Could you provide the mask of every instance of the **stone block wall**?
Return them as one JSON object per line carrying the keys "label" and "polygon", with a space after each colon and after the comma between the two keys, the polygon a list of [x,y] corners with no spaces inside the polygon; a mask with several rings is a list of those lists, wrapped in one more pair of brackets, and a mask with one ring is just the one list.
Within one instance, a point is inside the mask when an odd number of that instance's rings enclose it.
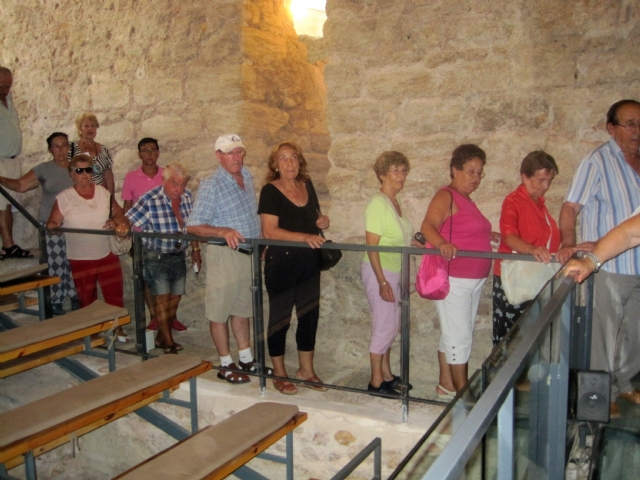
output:
{"label": "stone block wall", "polygon": [[[0,64],[14,70],[13,96],[19,111],[24,138],[22,161],[24,171],[49,158],[44,139],[53,131],[65,131],[75,140],[74,118],[84,111],[94,111],[100,122],[97,139],[112,151],[117,189],[121,186],[124,175],[139,164],[136,145],[139,139],[147,135],[159,139],[161,148],[160,165],[179,160],[192,172],[191,188],[196,191],[198,182],[217,167],[212,145],[218,135],[231,131],[241,135],[248,146],[247,163],[260,185],[266,172],[266,157],[275,143],[287,139],[299,141],[311,160],[311,169],[320,191],[326,197],[325,177],[329,166],[322,63],[312,65],[307,62],[306,47],[299,41],[282,1],[217,0],[205,2],[174,2],[167,0],[109,0],[102,2],[26,2],[9,0],[0,6]],[[25,203],[31,211],[36,211],[41,193],[35,191],[25,195]],[[18,241],[32,246],[31,238],[21,232],[29,228],[18,218]]]}
{"label": "stone block wall", "polygon": [[324,39],[328,60],[325,72],[328,101],[328,125],[331,136],[329,184],[333,206],[331,210],[335,235],[345,238],[364,234],[362,213],[370,195],[379,187],[370,166],[381,151],[393,149],[406,153],[413,166],[403,193],[405,208],[415,228],[419,227],[433,193],[448,180],[448,161],[452,150],[461,143],[478,143],[487,153],[486,178],[473,196],[497,230],[502,199],[519,184],[519,164],[528,151],[543,148],[556,158],[561,172],[547,196],[551,212],[556,216],[576,165],[587,152],[608,138],[603,122],[609,105],[622,98],[640,98],[640,9],[631,1],[586,2],[548,1],[539,2],[436,0],[328,0]]}

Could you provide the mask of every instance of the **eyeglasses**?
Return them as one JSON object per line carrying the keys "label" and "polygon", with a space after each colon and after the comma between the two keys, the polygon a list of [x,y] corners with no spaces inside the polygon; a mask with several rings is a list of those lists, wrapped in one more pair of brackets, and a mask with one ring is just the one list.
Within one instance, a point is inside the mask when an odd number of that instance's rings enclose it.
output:
{"label": "eyeglasses", "polygon": [[89,174],[93,174],[93,167],[77,167],[79,168],[74,168],[74,172],[79,175],[83,173]]}
{"label": "eyeglasses", "polygon": [[615,126],[619,126],[623,128],[628,132],[632,132],[636,129],[640,129],[640,124],[635,122],[630,122],[626,124],[624,124],[614,123]]}
{"label": "eyeglasses", "polygon": [[140,153],[151,154],[152,154],[158,151],[158,149],[157,148],[153,148],[151,149],[142,149],[141,148]]}
{"label": "eyeglasses", "polygon": [[407,169],[403,169],[391,168],[388,171],[388,173],[391,173],[397,175],[402,175],[406,176],[408,175],[408,171]]}
{"label": "eyeglasses", "polygon": [[485,177],[485,173],[481,171],[479,172],[472,171],[470,170],[462,169],[464,172],[471,176],[476,177],[480,179],[482,179]]}

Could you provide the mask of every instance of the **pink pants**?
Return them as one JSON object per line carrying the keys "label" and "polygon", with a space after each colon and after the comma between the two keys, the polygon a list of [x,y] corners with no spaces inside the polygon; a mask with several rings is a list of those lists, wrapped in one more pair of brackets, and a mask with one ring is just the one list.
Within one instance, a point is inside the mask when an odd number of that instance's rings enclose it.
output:
{"label": "pink pants", "polygon": [[386,280],[390,284],[395,298],[395,302],[388,302],[383,300],[380,296],[378,283],[372,267],[370,263],[366,262],[362,264],[361,273],[366,295],[369,303],[372,317],[372,332],[369,350],[373,354],[384,354],[389,350],[399,330],[401,308],[399,303],[400,297],[400,272],[396,273],[383,269]]}
{"label": "pink pants", "polygon": [[124,307],[123,298],[123,277],[119,257],[111,253],[105,257],[97,260],[69,260],[81,307],[87,306],[97,300],[97,285],[99,282],[105,302],[111,305],[119,307]]}

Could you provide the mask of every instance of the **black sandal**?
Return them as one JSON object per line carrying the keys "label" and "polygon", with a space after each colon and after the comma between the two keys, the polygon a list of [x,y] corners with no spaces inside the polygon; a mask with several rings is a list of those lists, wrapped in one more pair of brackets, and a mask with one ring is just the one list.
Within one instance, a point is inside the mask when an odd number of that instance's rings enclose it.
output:
{"label": "black sandal", "polygon": [[3,249],[6,253],[4,258],[20,258],[24,259],[29,258],[33,258],[33,255],[27,250],[23,249],[16,244],[11,247],[3,247]]}

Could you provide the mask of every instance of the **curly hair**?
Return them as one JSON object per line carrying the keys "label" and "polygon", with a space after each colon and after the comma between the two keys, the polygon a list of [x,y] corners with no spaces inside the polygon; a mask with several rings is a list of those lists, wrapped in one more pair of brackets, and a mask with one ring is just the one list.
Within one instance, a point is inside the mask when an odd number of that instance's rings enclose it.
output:
{"label": "curly hair", "polygon": [[379,182],[382,183],[381,175],[386,175],[392,166],[404,166],[408,174],[410,170],[410,165],[406,156],[400,152],[394,151],[384,151],[375,161],[373,169]]}
{"label": "curly hair", "polygon": [[280,174],[278,170],[278,154],[281,148],[287,147],[293,149],[298,157],[299,165],[299,173],[295,180],[304,181],[309,179],[307,168],[307,162],[300,147],[295,143],[291,141],[286,141],[280,143],[273,149],[268,158],[268,172],[266,178],[266,182],[271,182],[280,178]]}
{"label": "curly hair", "polygon": [[466,163],[474,158],[479,158],[484,166],[486,163],[486,153],[478,146],[474,144],[464,144],[455,148],[452,154],[449,165],[450,169],[450,177],[453,178],[452,168],[461,171]]}
{"label": "curly hair", "polygon": [[82,123],[86,120],[92,121],[96,124],[96,128],[100,126],[96,116],[93,113],[89,112],[84,112],[77,117],[75,121],[75,125],[78,133],[80,136],[80,130]]}

